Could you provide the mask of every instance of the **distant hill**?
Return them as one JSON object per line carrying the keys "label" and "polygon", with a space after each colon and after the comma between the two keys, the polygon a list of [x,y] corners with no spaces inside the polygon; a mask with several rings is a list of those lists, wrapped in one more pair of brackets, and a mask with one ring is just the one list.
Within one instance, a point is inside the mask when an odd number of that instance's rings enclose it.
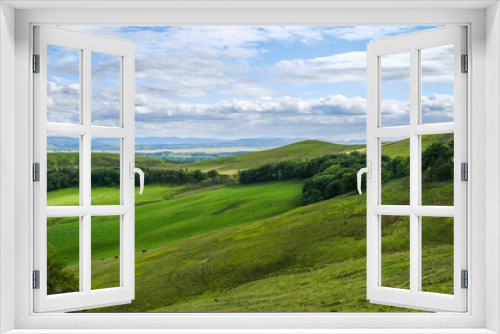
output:
{"label": "distant hill", "polygon": [[364,149],[366,145],[348,145],[334,144],[326,142],[314,140],[308,140],[272,149],[244,154],[230,157],[203,161],[199,162],[182,165],[183,168],[192,169],[199,169],[206,171],[213,169],[228,174],[233,174],[240,170],[255,168],[271,162],[276,162],[295,159],[303,159],[320,156],[328,154]]}
{"label": "distant hill", "polygon": [[[211,138],[189,138],[167,137],[136,137],[135,142],[135,146],[136,150],[160,150],[177,149],[200,148],[229,147],[276,147],[286,145],[304,140],[303,138],[244,138],[233,140],[227,140]],[[79,139],[75,138],[54,136],[47,138],[47,148],[49,152],[78,151],[79,147]],[[92,149],[99,151],[118,151],[120,148],[115,138],[93,138],[92,143]]]}

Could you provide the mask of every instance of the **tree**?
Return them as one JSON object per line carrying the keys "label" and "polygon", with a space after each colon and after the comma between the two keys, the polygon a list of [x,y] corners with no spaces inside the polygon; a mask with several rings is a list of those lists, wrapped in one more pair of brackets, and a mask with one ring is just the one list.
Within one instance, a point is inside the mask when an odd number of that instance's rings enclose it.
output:
{"label": "tree", "polygon": [[422,154],[422,171],[427,173],[430,179],[434,181],[445,181],[453,179],[453,156],[454,154],[453,149],[454,145],[453,141],[447,145],[436,143],[431,144]]}
{"label": "tree", "polygon": [[67,268],[67,260],[59,254],[54,246],[50,244],[47,244],[47,294],[58,294],[62,293],[75,292],[79,291],[79,282],[78,278],[74,272]]}

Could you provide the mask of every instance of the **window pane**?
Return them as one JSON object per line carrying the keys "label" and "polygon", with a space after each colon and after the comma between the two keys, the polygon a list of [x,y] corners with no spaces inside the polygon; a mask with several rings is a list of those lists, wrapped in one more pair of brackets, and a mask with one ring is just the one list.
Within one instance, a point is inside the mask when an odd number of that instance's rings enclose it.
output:
{"label": "window pane", "polygon": [[453,282],[454,274],[454,219],[451,217],[422,217],[421,225],[422,227],[422,291],[450,294],[454,294],[454,286]]}
{"label": "window pane", "polygon": [[79,285],[79,280],[80,232],[80,217],[56,217],[47,219],[47,294],[49,295],[73,292],[77,292],[80,290]]}
{"label": "window pane", "polygon": [[94,290],[121,286],[120,285],[120,216],[93,216],[91,219],[91,241],[92,275],[91,288]]}
{"label": "window pane", "polygon": [[381,205],[409,205],[410,201],[410,182],[409,178],[410,170],[410,141],[409,137],[403,137],[399,138],[381,138],[381,176],[382,184]]}
{"label": "window pane", "polygon": [[74,135],[67,135],[63,136],[57,135],[49,135],[47,138],[47,206],[76,206],[80,205],[79,195],[79,181],[80,177],[79,172],[80,154],[79,156],[80,140],[80,136]]}
{"label": "window pane", "polygon": [[438,135],[421,135],[422,151],[422,205],[454,206],[454,134],[440,134]]}
{"label": "window pane", "polygon": [[120,112],[121,108],[120,103],[120,56],[104,54],[102,53],[92,52],[91,59],[91,71],[92,83],[91,96],[92,100],[91,107],[91,125],[115,127],[120,127]]}
{"label": "window pane", "polygon": [[451,45],[437,47],[420,50],[421,64],[421,102],[422,124],[450,122],[454,122],[454,46]]}
{"label": "window pane", "polygon": [[406,126],[410,125],[409,111],[410,89],[410,85],[409,81],[410,75],[410,52],[405,52],[380,57],[381,75],[381,127],[402,126]]}
{"label": "window pane", "polygon": [[381,271],[382,277],[381,282],[382,286],[387,287],[406,289],[410,289],[410,256],[409,252],[410,246],[410,220],[408,216],[381,216],[381,255]]}
{"label": "window pane", "polygon": [[51,45],[47,45],[47,122],[76,124],[80,124],[80,50],[71,48]]}
{"label": "window pane", "polygon": [[92,138],[91,143],[92,150],[91,155],[92,172],[91,179],[92,184],[91,197],[91,205],[120,205],[120,159],[121,138]]}

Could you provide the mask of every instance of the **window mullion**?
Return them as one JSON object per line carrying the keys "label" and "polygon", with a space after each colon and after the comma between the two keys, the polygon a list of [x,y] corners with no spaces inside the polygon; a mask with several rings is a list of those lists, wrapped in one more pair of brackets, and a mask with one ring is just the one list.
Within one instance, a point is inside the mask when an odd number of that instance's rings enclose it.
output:
{"label": "window mullion", "polygon": [[[91,217],[90,213],[91,199],[91,131],[87,131],[83,136],[81,153],[82,157],[81,161],[83,161],[81,171],[82,179],[81,184],[83,205],[90,210],[81,219],[83,224],[81,238],[81,248],[82,260],[80,264],[82,272],[83,288],[83,292],[90,293],[91,289]],[[81,90],[82,102],[82,113],[81,117],[83,126],[90,129],[91,121],[91,50],[86,47],[83,51]]]}
{"label": "window mullion", "polygon": [[410,137],[410,205],[411,209],[410,220],[410,291],[414,293],[418,292],[421,282],[421,265],[420,260],[421,256],[420,243],[420,217],[414,212],[414,208],[419,205],[419,195],[420,191],[419,184],[419,168],[418,157],[420,153],[420,144],[419,137],[415,132],[419,122],[419,88],[420,84],[419,79],[419,58],[418,49],[412,48],[410,51],[410,126],[411,130]]}

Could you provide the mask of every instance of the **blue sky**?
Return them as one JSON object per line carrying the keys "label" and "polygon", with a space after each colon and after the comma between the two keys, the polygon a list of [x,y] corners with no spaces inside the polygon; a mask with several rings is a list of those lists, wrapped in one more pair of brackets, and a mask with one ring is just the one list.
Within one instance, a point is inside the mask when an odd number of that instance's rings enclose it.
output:
{"label": "blue sky", "polygon": [[[206,137],[230,139],[256,137],[309,138],[341,143],[366,141],[366,45],[370,40],[431,28],[427,27],[199,27],[114,27],[88,26],[69,28],[131,40],[136,46],[136,136]],[[54,47],[49,50],[49,121],[70,123],[78,120],[78,57],[69,57],[75,51]],[[444,64],[443,59],[451,59],[449,47],[426,53],[426,64],[422,63],[424,74],[422,103],[426,122],[452,121],[453,99],[453,77],[449,76],[451,64]],[[116,57],[92,53],[92,120],[95,125],[116,126],[119,99],[117,82],[118,64]],[[408,114],[408,77],[404,55],[387,56],[387,76],[383,76],[383,125],[405,125]]]}

